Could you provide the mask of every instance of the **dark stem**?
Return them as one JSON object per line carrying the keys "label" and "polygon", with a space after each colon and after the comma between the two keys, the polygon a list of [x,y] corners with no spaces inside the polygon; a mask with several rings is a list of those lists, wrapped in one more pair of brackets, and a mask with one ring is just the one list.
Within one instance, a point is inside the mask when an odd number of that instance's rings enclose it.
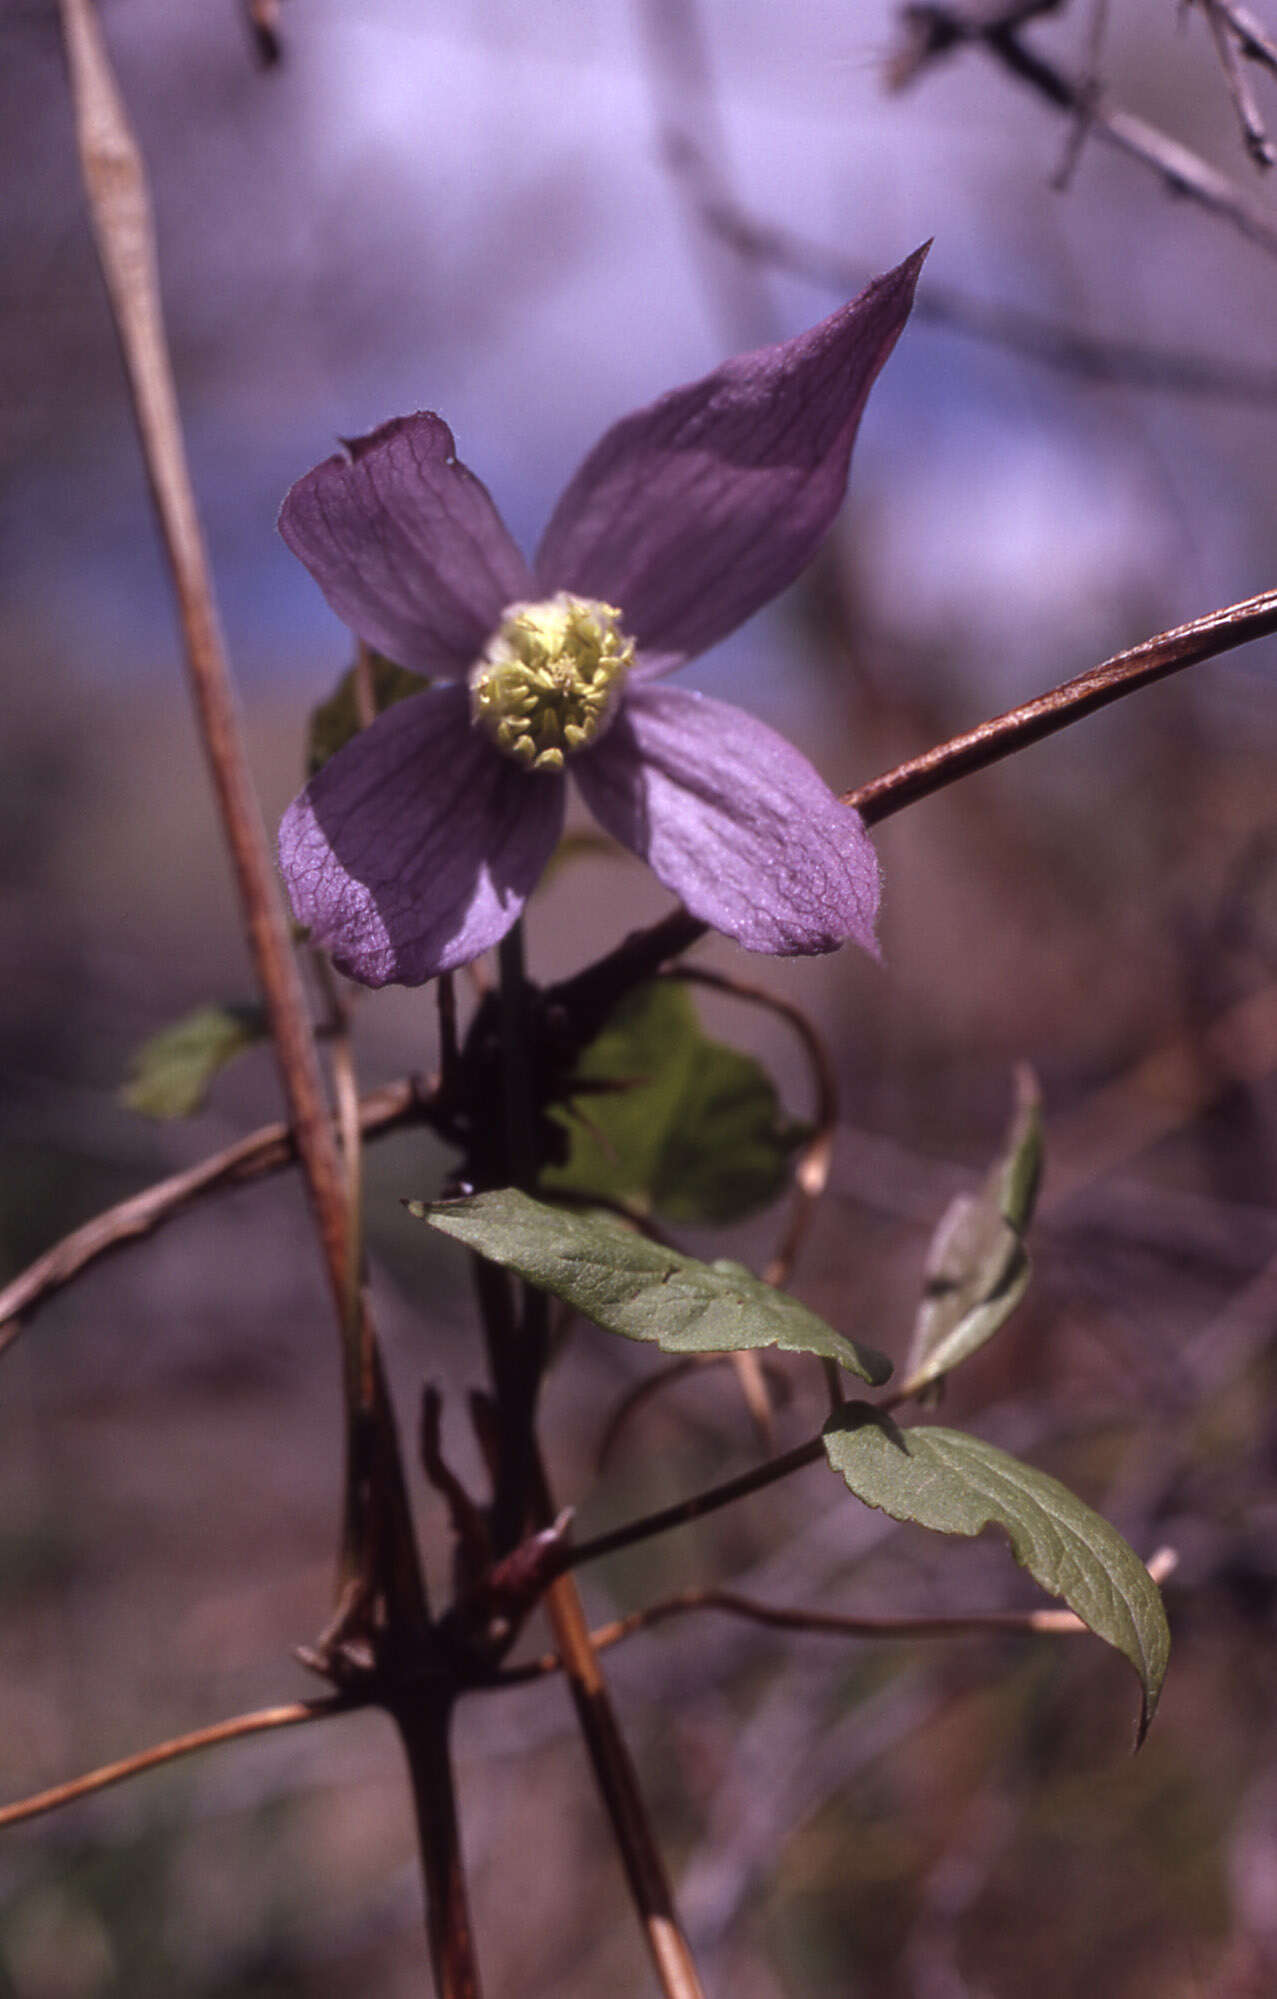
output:
{"label": "dark stem", "polygon": [[651,1537],[682,1526],[764,1488],[817,1461],[824,1455],[824,1437],[818,1436],[744,1473],[694,1496],[585,1541],[565,1547],[562,1559],[565,1567],[574,1568]]}
{"label": "dark stem", "polygon": [[1021,706],[993,718],[844,795],[844,802],[855,806],[871,825],[953,782],[1021,750],[1121,698],[1185,668],[1277,631],[1277,591],[1268,591],[1141,642]]}
{"label": "dark stem", "polygon": [[[536,1410],[548,1349],[549,1309],[547,1295],[528,1286],[519,1287],[519,1304],[516,1312],[513,1288],[503,1274],[480,1262],[474,1275],[484,1320],[500,1435],[500,1453],[494,1498],[492,1529],[494,1552],[503,1556],[523,1538],[529,1520],[534,1471]],[[533,1190],[537,1177],[535,1095],[530,1059],[532,994],[527,981],[522,926],[518,922],[499,946],[503,1098],[507,1174],[512,1185]]]}
{"label": "dark stem", "polygon": [[450,1746],[452,1699],[427,1699],[397,1708],[393,1714],[405,1751],[411,1776],[425,1893],[427,1934],[438,1999],[480,1999],[481,1987],[465,1884]]}
{"label": "dark stem", "polygon": [[[664,1864],[648,1819],[635,1769],[589,1638],[588,1626],[573,1577],[563,1572],[549,1586],[545,1603],[568,1680],[581,1731],[615,1838],[664,1999],[705,1999],[696,1968],[676,1913]],[[521,1307],[516,1324],[512,1292],[504,1273],[477,1266],[476,1282],[484,1314],[497,1411],[500,1452],[493,1511],[493,1549],[500,1555],[521,1540],[529,1517],[541,1528],[553,1517],[554,1504],[536,1441],[536,1407],[548,1355],[548,1296],[529,1285],[520,1285]],[[536,1083],[531,1068],[533,996],[526,977],[521,926],[516,925],[500,946],[500,1016],[503,1047],[503,1089],[508,1175],[513,1184],[534,1189],[538,1170]]]}
{"label": "dark stem", "polygon": [[536,1182],[535,1123],[529,1054],[530,1038],[530,996],[526,974],[522,922],[516,923],[499,944],[500,1012],[503,1051],[504,1107],[508,1171],[511,1184],[531,1192]]}

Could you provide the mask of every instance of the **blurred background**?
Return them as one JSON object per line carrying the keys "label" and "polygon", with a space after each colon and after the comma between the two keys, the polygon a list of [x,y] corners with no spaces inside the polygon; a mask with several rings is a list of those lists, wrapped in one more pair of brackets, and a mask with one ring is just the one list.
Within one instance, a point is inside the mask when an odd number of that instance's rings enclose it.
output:
{"label": "blurred background", "polygon": [[[869,403],[840,528],[809,578],[687,677],[783,727],[844,788],[1156,631],[1272,585],[1277,547],[1277,201],[1244,143],[1205,13],[1134,0],[1056,6],[1023,27],[1023,45],[1154,130],[1143,157],[1107,143],[976,42],[901,79],[911,41],[893,4],[752,0],[469,0],[467,7],[287,0],[281,63],[263,67],[237,8],[106,0],[100,14],[153,177],[166,304],[193,466],[267,814],[275,819],[302,777],[306,717],[348,664],[348,639],[273,529],[285,487],[345,436],[409,408],[437,408],[527,547],[581,454],[615,417],[736,350],[800,329],[932,236],[917,312]],[[741,1999],[1260,1995],[1277,1989],[1277,1435],[1272,1396],[1277,1328],[1277,653],[1272,642],[1197,668],[884,825],[885,961],[758,962],[714,941],[702,956],[804,1006],[829,1040],[844,1102],[832,1182],[795,1288],[843,1329],[903,1355],[930,1228],[998,1145],[1017,1057],[1042,1077],[1049,1153],[1033,1290],[1007,1331],[952,1384],[945,1413],[1065,1478],[1148,1554],[1172,1543],[1175,1652],[1160,1719],[1132,1761],[1133,1682],[1092,1640],[964,1639],[940,1647],[781,1636],[704,1615],[636,1636],[609,1665],[712,1990]],[[6,695],[0,753],[0,1279],[103,1207],[279,1114],[267,1053],[246,1055],[190,1121],[149,1123],[116,1095],[138,1042],[200,1003],[251,997],[109,319],[82,209],[55,10],[12,0],[0,18],[0,524]],[[53,1299],[4,1358],[0,1386],[0,1785],[6,1800],[205,1721],[313,1689],[291,1652],[326,1621],[339,1490],[334,1344],[299,1186],[288,1176],[210,1201]],[[2,1999],[321,1999],[425,1989],[410,1805],[390,1727],[365,1715],[210,1754],[2,1836]],[[463,1708],[458,1749],[476,1920],[492,1994],[642,1993],[649,1975],[562,1688],[549,1682]],[[819,1469],[584,1578],[598,1620],[683,1584],[726,1579],[772,1602],[888,1614],[1030,1605],[1037,1599],[998,1541],[950,1542],[892,1526]],[[758,1449],[731,1375],[714,1369],[651,1400],[595,1476],[606,1415],[654,1359],[584,1329],[552,1379],[546,1417],[557,1486],[588,1531],[743,1468]],[[450,1454],[474,1474],[462,1404],[481,1367],[462,1258],[402,1215],[400,1196],[435,1193],[448,1157],[414,1132],[371,1149],[369,1227],[378,1311],[408,1431],[424,1377],[443,1384]],[[563,974],[666,905],[637,865],[591,850],[549,881],[528,919],[533,973]],[[359,1074],[367,1087],[434,1061],[430,996],[397,992],[359,1007]],[[783,1025],[715,1000],[706,1022],[764,1056],[795,1115],[810,1113],[809,1077]],[[1187,147],[1236,197],[1170,198],[1166,146]],[[786,1444],[819,1421],[819,1388],[795,1365],[777,1425]],[[783,1210],[714,1243],[759,1265]],[[1277,126],[1277,76],[1248,64],[1258,106]],[[424,1541],[441,1579],[443,1530],[420,1492]]]}

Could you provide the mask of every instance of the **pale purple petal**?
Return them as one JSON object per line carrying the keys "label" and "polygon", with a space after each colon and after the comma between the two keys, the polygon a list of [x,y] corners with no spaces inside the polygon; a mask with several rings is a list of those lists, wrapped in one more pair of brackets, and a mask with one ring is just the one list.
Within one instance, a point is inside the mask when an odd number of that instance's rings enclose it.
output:
{"label": "pale purple petal", "polygon": [[388,422],[313,469],[292,487],[282,506],[278,526],[286,543],[308,568],[335,612],[359,637],[397,663],[439,678],[464,675],[510,602],[529,597],[531,575],[483,484],[456,458],[452,432],[437,415],[422,413]]}
{"label": "pale purple petal", "polygon": [[765,725],[733,706],[673,687],[634,687],[614,725],[598,745],[574,758],[571,767],[589,807],[607,831],[641,856],[695,916],[752,950],[773,954],[826,953],[850,938],[878,956],[874,932],[879,867],[860,815],[835,796],[800,752]]}
{"label": "pale purple petal", "polygon": [[823,540],[843,499],[852,444],[869,390],[905,323],[925,251],[920,251],[818,326],[787,342],[731,360],[714,373],[628,416],[606,433],[571,480],[549,524],[536,559],[537,582],[545,593],[560,587],[616,604],[653,670],[667,668],[717,642],[796,578]]}
{"label": "pale purple petal", "polygon": [[427,690],[394,706],[332,758],[291,804],[280,827],[280,862],[295,914],[331,952],[338,967],[363,985],[417,984],[476,957],[511,929],[560,835],[566,788],[559,774],[526,771],[501,754],[470,722],[466,689],[451,686]]}

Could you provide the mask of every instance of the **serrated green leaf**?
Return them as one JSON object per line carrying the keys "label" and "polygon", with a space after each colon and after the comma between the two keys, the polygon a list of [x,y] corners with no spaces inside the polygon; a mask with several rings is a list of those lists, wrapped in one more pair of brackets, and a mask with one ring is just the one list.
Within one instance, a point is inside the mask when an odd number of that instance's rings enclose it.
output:
{"label": "serrated green leaf", "polygon": [[[742,1218],[773,1201],[785,1188],[791,1157],[810,1129],[785,1117],[772,1082],[757,1060],[705,1035],[686,986],[669,979],[650,982],[629,994],[579,1061],[577,1080],[592,1087],[578,1114],[555,1112],[570,1134],[568,1160],[543,1174],[544,1189],[607,1197],[684,1224],[725,1224]],[[600,1095],[600,1083],[620,1086]]]}
{"label": "serrated green leaf", "polygon": [[1138,1740],[1142,1740],[1156,1708],[1168,1661],[1170,1638],[1160,1591],[1143,1564],[1115,1528],[1055,1479],[990,1444],[961,1431],[927,1425],[904,1430],[868,1404],[851,1403],[831,1417],[823,1433],[828,1460],[858,1498],[893,1517],[944,1533],[973,1536],[992,1524],[1008,1533],[1015,1558],[1047,1592],[1062,1599],[1092,1631],[1128,1658],[1139,1677],[1143,1696]]}
{"label": "serrated green leaf", "polygon": [[770,1346],[829,1358],[870,1385],[882,1385],[892,1372],[886,1356],[846,1339],[793,1298],[764,1284],[741,1265],[724,1260],[710,1265],[653,1243],[611,1216],[575,1212],[551,1206],[510,1188],[446,1203],[409,1202],[409,1211],[489,1260],[562,1299],[604,1329],[676,1354],[714,1353]]}
{"label": "serrated green leaf", "polygon": [[200,1108],[217,1073],[242,1051],[264,1038],[269,1029],[261,1006],[212,1004],[199,1008],[154,1035],[139,1047],[131,1060],[129,1079],[119,1092],[121,1102],[128,1108],[161,1121],[190,1115]]}
{"label": "serrated green leaf", "polygon": [[1021,1238],[1031,1219],[1041,1174],[1042,1150],[1040,1095],[1033,1073],[1023,1064],[1016,1071],[1016,1107],[1002,1154],[996,1159],[979,1193],[954,1197],[932,1237],[925,1268],[924,1291],[915,1322],[903,1392],[909,1395],[938,1380],[985,1344],[1009,1317],[1027,1290],[1032,1268]]}
{"label": "serrated green leaf", "polygon": [[[311,777],[358,733],[362,725],[356,693],[357,668],[352,667],[341,678],[331,696],[311,712],[307,742],[307,776]],[[377,652],[369,651],[369,664],[373,708],[377,715],[397,702],[425,690],[430,684],[427,677],[396,665]]]}

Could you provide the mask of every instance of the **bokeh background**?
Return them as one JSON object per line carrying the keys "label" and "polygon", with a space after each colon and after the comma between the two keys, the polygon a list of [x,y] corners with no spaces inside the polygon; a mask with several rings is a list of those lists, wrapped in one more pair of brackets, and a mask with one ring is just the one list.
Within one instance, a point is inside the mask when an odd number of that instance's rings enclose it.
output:
{"label": "bokeh background", "polygon": [[[804,326],[931,236],[921,307],[870,401],[840,529],[809,579],[688,675],[789,731],[845,787],[1154,631],[1271,585],[1277,553],[1277,258],[1092,135],[1072,158],[1070,122],[975,47],[889,92],[895,7],[764,0],[472,0],[464,7],[288,0],[282,64],[263,70],[236,8],[106,0],[101,15],[154,180],[166,301],[189,443],[266,810],[275,817],[300,779],[306,716],[348,663],[348,640],[272,530],[281,492],[333,442],[407,408],[438,408],[526,545],[604,424],[732,351]],[[712,1989],[741,1999],[1263,1994],[1277,1988],[1277,1717],[1274,1713],[1277,1259],[1277,708],[1272,643],[1193,670],[885,825],[885,960],[760,965],[716,942],[703,955],[807,1007],[834,1051],[845,1113],[829,1195],[796,1283],[846,1330],[903,1353],[930,1227],[996,1147],[1019,1057],[1045,1088],[1049,1164],[1033,1292],[1009,1329],[952,1384],[947,1412],[1066,1478],[1148,1553],[1174,1545],[1172,1677],[1150,1742],[1132,1761],[1133,1688],[1121,1663],[1088,1640],[865,1644],[688,1619],[631,1640],[609,1667]],[[0,17],[0,524],[6,693],[0,747],[0,1276],[98,1209],[278,1114],[269,1057],[249,1054],[188,1123],[149,1124],[117,1100],[132,1049],[178,1013],[249,989],[109,320],[81,206],[55,10],[11,0]],[[290,1648],[314,1638],[328,1611],[339,1477],[334,1348],[299,1188],[287,1179],[219,1199],[103,1264],[45,1309],[3,1360],[0,1388],[0,1782],[7,1799],[201,1722],[310,1690]],[[0,1850],[0,1993],[7,1999],[320,1999],[424,1989],[410,1806],[390,1728],[365,1715],[208,1755],[5,1835]],[[476,1917],[493,1994],[645,1992],[648,1973],[561,1688],[548,1683],[465,1708],[458,1741]],[[944,1543],[865,1512],[822,1469],[585,1578],[599,1619],[684,1583],[725,1578],[772,1601],[884,1613],[1026,1605],[1035,1597],[998,1543]],[[558,1367],[546,1410],[557,1483],[588,1529],[742,1468],[758,1449],[731,1377],[713,1371],[649,1404],[598,1481],[593,1456],[608,1410],[653,1361],[587,1330]],[[1075,1],[1025,28],[1026,39],[1228,175],[1277,239],[1277,202],[1244,151],[1204,17],[1145,0]],[[368,1205],[378,1307],[407,1427],[424,1377],[444,1385],[450,1453],[474,1474],[460,1409],[480,1365],[461,1261],[401,1215],[399,1196],[434,1192],[448,1159],[418,1133],[374,1149]],[[560,870],[530,914],[533,972],[565,972],[666,906],[654,883],[624,858],[590,853]],[[1080,374],[940,323],[951,297],[1212,371],[1209,393]],[[360,1074],[367,1086],[434,1060],[430,997],[389,993],[359,1008]],[[697,206],[704,188],[827,252],[825,281],[728,246]],[[795,1113],[810,1109],[804,1066],[779,1024],[717,1002],[706,1019],[766,1057]],[[818,1421],[817,1389],[796,1366],[777,1429],[787,1443]],[[759,1261],[778,1212],[719,1244]],[[1277,123],[1277,79],[1254,71],[1258,102]],[[445,1544],[419,1492],[436,1575]]]}

